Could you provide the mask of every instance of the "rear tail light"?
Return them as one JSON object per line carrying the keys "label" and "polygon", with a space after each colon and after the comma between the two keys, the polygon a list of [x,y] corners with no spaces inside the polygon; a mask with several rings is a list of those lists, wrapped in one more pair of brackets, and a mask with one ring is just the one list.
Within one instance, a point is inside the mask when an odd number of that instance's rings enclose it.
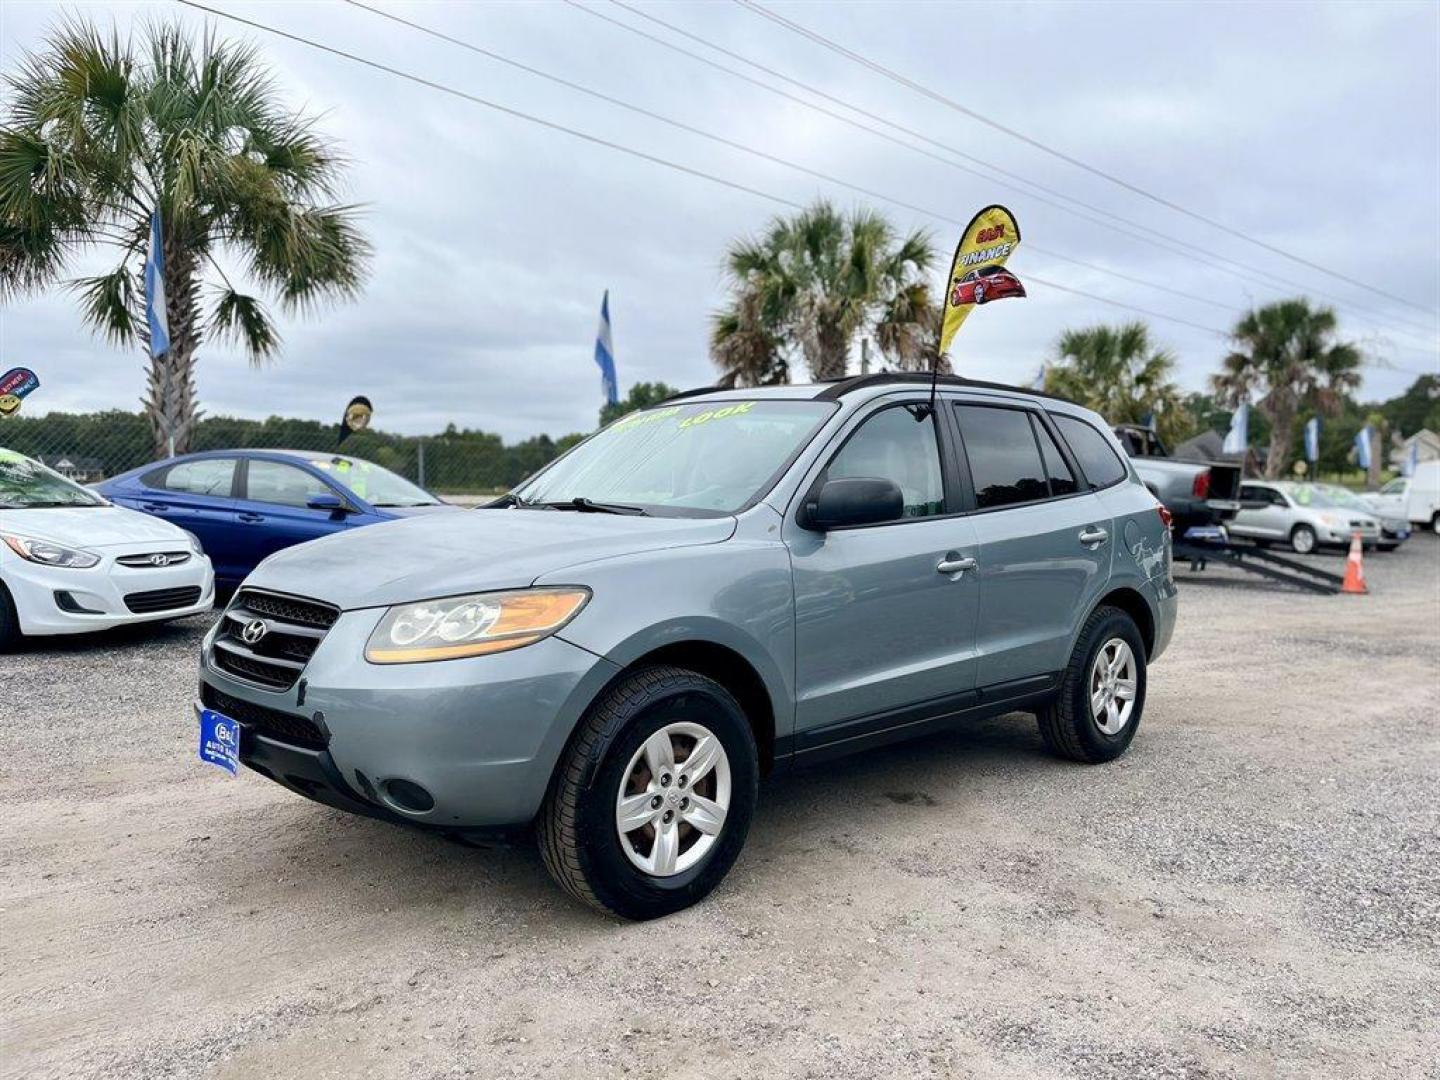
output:
{"label": "rear tail light", "polygon": [[1167,531],[1171,530],[1173,523],[1173,514],[1162,504],[1157,504],[1156,508],[1163,525]]}
{"label": "rear tail light", "polygon": [[1192,487],[1192,493],[1195,498],[1200,499],[1204,499],[1208,497],[1210,488],[1210,470],[1206,469],[1201,471],[1195,476]]}

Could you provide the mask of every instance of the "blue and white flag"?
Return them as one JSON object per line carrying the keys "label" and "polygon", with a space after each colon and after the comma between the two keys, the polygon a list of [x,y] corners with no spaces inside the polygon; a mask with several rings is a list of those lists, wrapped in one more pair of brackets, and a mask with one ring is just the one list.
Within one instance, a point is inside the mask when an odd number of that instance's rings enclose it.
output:
{"label": "blue and white flag", "polygon": [[1046,386],[1048,370],[1048,364],[1043,362],[1042,363],[1037,374],[1030,384],[1030,388],[1039,391],[1044,391]]}
{"label": "blue and white flag", "polygon": [[1318,461],[1319,451],[1320,428],[1321,424],[1319,416],[1309,418],[1304,427],[1304,450],[1306,459],[1312,464]]}
{"label": "blue and white flag", "polygon": [[1154,429],[1155,425],[1155,413],[1151,411],[1144,414],[1140,421],[1140,426],[1145,428]]}
{"label": "blue and white flag", "polygon": [[170,349],[170,334],[168,325],[167,302],[164,278],[164,256],[160,213],[158,207],[152,212],[149,248],[144,270],[145,307],[150,340],[150,350],[152,357],[159,357]]}
{"label": "blue and white flag", "polygon": [[1233,414],[1230,428],[1222,444],[1222,452],[1229,454],[1244,454],[1248,447],[1248,403],[1242,402]]}
{"label": "blue and white flag", "polygon": [[1361,469],[1368,471],[1372,464],[1372,427],[1367,424],[1356,434],[1354,442],[1357,463]]}
{"label": "blue and white flag", "polygon": [[1401,475],[1408,478],[1413,476],[1416,470],[1418,463],[1418,456],[1419,440],[1417,438],[1412,441],[1408,452],[1401,466]]}
{"label": "blue and white flag", "polygon": [[594,356],[596,364],[600,369],[602,377],[602,387],[607,403],[613,405],[619,402],[618,387],[614,358],[610,317],[608,307],[608,289],[603,298]]}

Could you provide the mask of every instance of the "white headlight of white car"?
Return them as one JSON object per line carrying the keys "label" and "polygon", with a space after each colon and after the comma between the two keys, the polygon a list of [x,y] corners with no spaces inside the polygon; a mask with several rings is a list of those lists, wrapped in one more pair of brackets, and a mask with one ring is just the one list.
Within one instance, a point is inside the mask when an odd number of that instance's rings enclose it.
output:
{"label": "white headlight of white car", "polygon": [[100,557],[90,552],[68,547],[41,539],[8,534],[0,534],[6,545],[19,556],[28,561],[49,566],[83,569],[96,566],[100,561]]}

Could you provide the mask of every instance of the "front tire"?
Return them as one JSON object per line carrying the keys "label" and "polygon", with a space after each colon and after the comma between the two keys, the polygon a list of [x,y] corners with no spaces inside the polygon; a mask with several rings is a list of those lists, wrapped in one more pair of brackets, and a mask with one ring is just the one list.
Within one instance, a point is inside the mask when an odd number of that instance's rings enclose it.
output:
{"label": "front tire", "polygon": [[1292,549],[1295,553],[1305,555],[1312,554],[1318,546],[1317,536],[1313,528],[1304,524],[1299,524],[1293,529],[1290,538],[1290,542]]}
{"label": "front tire", "polygon": [[753,732],[739,704],[722,685],[693,671],[654,665],[626,675],[592,704],[562,757],[539,819],[540,850],[550,874],[576,900],[626,919],[643,920],[671,914],[704,899],[726,875],[742,849],[758,797],[759,760]]}
{"label": "front tire", "polygon": [[1133,740],[1143,713],[1147,679],[1144,644],[1137,626],[1129,614],[1115,607],[1102,606],[1092,613],[1081,632],[1062,677],[1058,696],[1037,712],[1038,727],[1046,747],[1055,755],[1086,763],[1108,762],[1122,755]]}

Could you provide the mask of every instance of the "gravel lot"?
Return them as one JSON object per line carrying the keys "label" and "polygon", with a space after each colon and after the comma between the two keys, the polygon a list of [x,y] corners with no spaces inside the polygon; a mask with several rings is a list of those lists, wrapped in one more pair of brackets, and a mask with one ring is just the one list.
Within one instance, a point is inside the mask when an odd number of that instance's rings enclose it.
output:
{"label": "gravel lot", "polygon": [[319,808],[251,774],[234,781],[196,761],[190,703],[203,620],[0,657],[5,693],[0,705],[0,1071],[6,1077],[530,1077],[820,1077],[1440,1077],[1440,540],[1421,534],[1396,553],[1366,559],[1371,597],[1319,597],[1258,585],[1230,571],[1184,572],[1181,620],[1172,649],[1153,670],[1146,719],[1130,754],[1113,766],[1083,767],[1045,757],[1032,721],[1016,715],[769,784],[745,855],[710,902],[658,924],[618,925],[572,905],[551,884],[530,847],[486,852]]}

